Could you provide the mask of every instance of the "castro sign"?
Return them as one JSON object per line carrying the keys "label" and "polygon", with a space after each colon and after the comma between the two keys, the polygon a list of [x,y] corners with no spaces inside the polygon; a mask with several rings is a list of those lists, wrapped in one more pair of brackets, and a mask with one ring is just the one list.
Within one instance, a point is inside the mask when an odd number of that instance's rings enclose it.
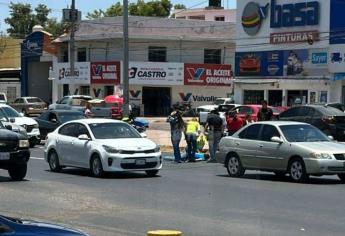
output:
{"label": "castro sign", "polygon": [[183,63],[175,63],[143,62],[130,62],[129,67],[129,83],[135,85],[183,85]]}

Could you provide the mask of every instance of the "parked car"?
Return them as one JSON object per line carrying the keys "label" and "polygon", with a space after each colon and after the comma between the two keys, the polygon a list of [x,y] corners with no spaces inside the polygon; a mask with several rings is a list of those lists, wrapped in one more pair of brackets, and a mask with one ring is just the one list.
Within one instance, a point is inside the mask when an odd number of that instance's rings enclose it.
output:
{"label": "parked car", "polygon": [[313,125],[323,131],[327,135],[333,136],[336,140],[341,141],[345,141],[345,113],[335,108],[329,106],[323,105],[307,105],[303,106],[299,106],[291,108],[284,112],[279,115],[279,119],[283,121],[295,121],[308,123]]}
{"label": "parked car", "polygon": [[0,104],[6,104],[7,102],[7,98],[6,93],[0,92]]}
{"label": "parked car", "polygon": [[93,118],[112,118],[112,104],[105,103],[105,101],[101,99],[93,99],[88,101],[88,103],[92,105],[91,111],[93,115]]}
{"label": "parked car", "polygon": [[[222,118],[223,116],[225,120],[225,114],[226,112],[238,107],[242,105],[238,104],[222,104],[217,106],[212,109],[204,109],[204,110],[199,112],[199,123],[203,125],[205,125],[207,120],[208,115],[212,110],[217,109],[218,109],[219,112]],[[211,106],[210,108],[212,108]]]}
{"label": "parked car", "polygon": [[[251,115],[252,119],[252,120],[257,121],[258,117],[257,116],[262,106],[254,104],[255,105],[245,105],[239,106],[233,109],[233,111],[236,111],[239,118],[246,119],[244,118],[248,115]],[[273,110],[273,115],[272,120],[277,120],[281,111],[278,109],[274,107],[268,107]]]}
{"label": "parked car", "polygon": [[333,107],[338,109],[344,112],[345,110],[345,106],[343,104],[339,103],[327,103],[326,106]]}
{"label": "parked car", "polygon": [[70,96],[66,96],[61,99],[54,104],[49,105],[49,110],[71,110],[84,111],[86,105],[89,100],[93,100],[91,96],[81,95],[72,95]]}
{"label": "parked car", "polygon": [[34,147],[36,145],[40,143],[40,133],[39,129],[38,124],[34,119],[27,117],[25,117],[21,114],[20,114],[10,106],[4,104],[0,104],[0,113],[5,114],[8,119],[9,119],[11,123],[21,126],[26,129],[26,130],[30,145],[30,147]]}
{"label": "parked car", "polygon": [[37,97],[22,97],[18,98],[12,103],[9,105],[19,112],[23,113],[25,116],[38,115],[42,113],[47,110],[47,105],[44,101]]}
{"label": "parked car", "polygon": [[41,140],[43,140],[46,138],[47,134],[52,132],[58,127],[62,124],[71,121],[85,118],[84,113],[78,111],[64,110],[53,110],[51,111],[47,111],[41,114],[39,117],[35,118],[39,126],[40,136]]}
{"label": "parked car", "polygon": [[162,157],[159,146],[150,140],[142,137],[140,133],[127,123],[121,121],[106,119],[94,119],[85,119],[68,122],[59,127],[53,132],[48,134],[44,152],[45,154],[45,159],[49,164],[51,170],[55,172],[60,171],[63,167],[71,166],[89,169],[94,177],[101,177],[104,172],[131,171],[145,171],[148,176],[155,176],[162,167]]}
{"label": "parked car", "polygon": [[[25,135],[19,133],[13,132],[11,126],[4,126],[0,120],[0,169],[7,169],[9,174],[12,179],[17,181],[25,178],[27,170],[27,163],[30,157],[29,145],[29,141]],[[1,221],[0,223],[0,228],[1,230]],[[2,233],[0,230],[0,234]]]}
{"label": "parked car", "polygon": [[0,235],[23,236],[36,236],[40,235],[59,236],[86,236],[88,235],[78,230],[68,228],[63,226],[35,221],[24,219],[13,218],[13,217],[0,216]]}
{"label": "parked car", "polygon": [[288,173],[294,182],[300,182],[305,181],[309,175],[314,175],[318,176],[325,175],[338,175],[341,180],[345,182],[345,144],[334,142],[314,126],[305,123],[282,121],[271,121],[267,122],[258,122],[246,126],[233,135],[221,139],[219,150],[216,156],[218,162],[224,164],[230,176],[235,177],[243,176],[247,169],[275,172],[279,176],[283,176]]}

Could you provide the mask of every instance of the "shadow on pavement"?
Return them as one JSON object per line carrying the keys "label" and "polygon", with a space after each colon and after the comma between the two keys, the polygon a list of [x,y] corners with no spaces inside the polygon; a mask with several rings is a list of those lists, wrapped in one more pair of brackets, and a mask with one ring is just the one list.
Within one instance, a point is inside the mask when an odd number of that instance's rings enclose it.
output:
{"label": "shadow on pavement", "polygon": [[19,181],[15,181],[13,180],[9,177],[0,176],[0,183],[9,182],[13,182],[14,183],[19,182],[23,182],[30,181],[26,179]]}
{"label": "shadow on pavement", "polygon": [[[294,183],[290,178],[288,175],[287,175],[283,177],[279,177],[273,174],[246,174],[242,177],[236,179],[249,179],[267,181],[275,182],[279,182]],[[345,184],[339,180],[335,179],[333,179],[317,178],[312,176],[304,183],[301,184],[323,185],[328,185]],[[220,177],[233,178],[228,175],[218,175],[216,176]]]}
{"label": "shadow on pavement", "polygon": [[[70,168],[65,168],[67,169],[63,169],[60,173],[54,173],[57,174],[64,174],[77,176],[84,177],[89,177],[97,179],[130,179],[149,178],[155,178],[162,177],[158,174],[157,176],[153,177],[148,177],[144,171],[140,172],[127,172],[109,173],[105,173],[103,177],[102,178],[98,178],[91,176],[90,171],[86,169]],[[47,172],[51,172],[50,170],[46,170]],[[1,178],[0,180],[1,182]]]}

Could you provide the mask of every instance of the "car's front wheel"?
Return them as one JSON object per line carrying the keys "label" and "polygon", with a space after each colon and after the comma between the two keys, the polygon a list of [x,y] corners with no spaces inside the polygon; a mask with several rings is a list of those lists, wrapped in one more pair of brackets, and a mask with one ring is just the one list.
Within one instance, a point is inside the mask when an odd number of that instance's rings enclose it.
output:
{"label": "car's front wheel", "polygon": [[9,174],[12,179],[12,180],[16,181],[20,181],[24,179],[26,175],[27,171],[27,164],[18,164],[11,166],[8,171]]}
{"label": "car's front wheel", "polygon": [[157,176],[157,175],[159,171],[160,170],[148,170],[144,172],[146,172],[146,173],[149,177],[153,177]]}
{"label": "car's front wheel", "polygon": [[338,174],[339,179],[343,182],[345,183],[345,174]]}
{"label": "car's front wheel", "polygon": [[98,155],[94,155],[91,160],[90,163],[90,167],[91,173],[94,177],[98,177],[99,178],[103,176],[104,174],[102,163],[100,157]]}
{"label": "car's front wheel", "polygon": [[59,160],[59,158],[56,152],[56,151],[53,150],[49,152],[48,159],[49,166],[52,172],[60,172],[62,168],[60,165]]}
{"label": "car's front wheel", "polygon": [[289,173],[291,178],[294,182],[304,182],[308,179],[308,175],[306,172],[305,164],[304,163],[302,159],[298,158],[295,158],[290,161],[289,169]]}
{"label": "car's front wheel", "polygon": [[244,175],[245,171],[245,170],[242,165],[240,158],[235,154],[230,154],[228,157],[226,164],[226,166],[229,176],[234,177],[240,177]]}

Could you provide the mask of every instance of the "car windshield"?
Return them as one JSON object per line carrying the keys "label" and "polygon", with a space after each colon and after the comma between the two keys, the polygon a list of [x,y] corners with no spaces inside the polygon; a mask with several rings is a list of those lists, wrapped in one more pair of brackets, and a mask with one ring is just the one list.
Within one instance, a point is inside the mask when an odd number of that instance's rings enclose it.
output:
{"label": "car windshield", "polygon": [[223,99],[216,99],[214,103],[214,105],[219,105],[224,104],[225,100]]}
{"label": "car windshield", "polygon": [[343,112],[340,110],[336,108],[328,106],[321,106],[317,107],[317,110],[320,111],[323,115],[328,116],[345,116],[344,112]]}
{"label": "car windshield", "polygon": [[28,103],[42,103],[43,101],[41,99],[37,98],[29,98],[27,99],[26,99]]}
{"label": "car windshield", "polygon": [[310,125],[304,125],[300,124],[302,125],[284,125],[280,126],[280,128],[288,142],[329,142],[330,140],[327,136],[323,134],[320,130]]}
{"label": "car windshield", "polygon": [[75,112],[77,113],[59,113],[58,116],[61,122],[63,123],[74,120],[83,119],[86,117],[82,114],[84,113]]}
{"label": "car windshield", "polygon": [[130,125],[122,123],[95,123],[89,125],[92,132],[96,139],[120,139],[124,138],[126,139],[137,138],[141,138],[140,134],[132,127]]}
{"label": "car windshield", "polygon": [[5,100],[5,96],[2,94],[0,94],[0,100]]}
{"label": "car windshield", "polygon": [[6,122],[10,121],[9,120],[7,116],[3,110],[1,108],[0,110],[0,120]]}
{"label": "car windshield", "polygon": [[11,118],[20,117],[20,115],[17,111],[10,107],[5,107],[1,108],[4,113],[5,113],[7,117]]}
{"label": "car windshield", "polygon": [[72,104],[70,105],[75,106],[84,106],[86,105],[88,100],[89,100],[91,99],[81,98],[73,98],[72,100]]}
{"label": "car windshield", "polygon": [[4,126],[1,120],[0,122],[0,128],[4,128]]}

